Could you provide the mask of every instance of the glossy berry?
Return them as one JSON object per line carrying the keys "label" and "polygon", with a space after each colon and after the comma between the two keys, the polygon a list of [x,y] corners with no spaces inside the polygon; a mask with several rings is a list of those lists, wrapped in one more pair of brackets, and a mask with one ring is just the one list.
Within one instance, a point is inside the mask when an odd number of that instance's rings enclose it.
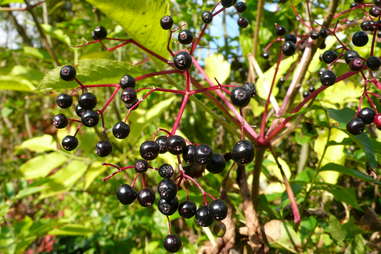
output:
{"label": "glossy berry", "polygon": [[193,37],[192,33],[188,30],[183,30],[179,32],[178,36],[178,40],[181,44],[185,45],[191,43],[193,41]]}
{"label": "glossy berry", "polygon": [[173,61],[176,68],[183,71],[184,70],[186,70],[190,68],[192,64],[192,58],[188,52],[182,51],[178,53],[173,57]]}
{"label": "glossy berry", "polygon": [[361,58],[357,57],[355,58],[350,62],[349,66],[351,70],[355,71],[359,71],[365,67],[365,61]]}
{"label": "glossy berry", "polygon": [[332,71],[328,70],[324,70],[320,75],[320,80],[323,85],[328,86],[333,85],[336,81],[336,76]]}
{"label": "glossy berry", "polygon": [[294,45],[297,41],[297,37],[295,35],[291,34],[287,34],[284,36],[285,40],[286,41],[290,41],[294,43]]}
{"label": "glossy berry", "polygon": [[140,145],[140,156],[146,160],[152,160],[156,158],[158,156],[159,152],[159,145],[153,141],[146,141]]}
{"label": "glossy berry", "polygon": [[354,118],[356,119],[352,119],[349,123],[348,121],[346,128],[348,132],[354,135],[358,135],[362,133],[365,127],[365,125],[364,121],[360,118]]}
{"label": "glossy berry", "polygon": [[375,56],[371,56],[367,59],[366,63],[368,68],[374,71],[377,71],[381,65],[381,61],[380,58],[379,58]]}
{"label": "glossy berry", "polygon": [[198,208],[195,215],[196,221],[197,224],[202,227],[206,227],[210,226],[213,222],[213,216],[208,206],[203,206],[199,208]]}
{"label": "glossy berry", "polygon": [[68,120],[64,114],[60,113],[60,114],[55,115],[52,120],[52,124],[58,129],[60,129],[65,128],[68,124]]}
{"label": "glossy berry", "polygon": [[236,11],[241,13],[245,11],[247,7],[245,3],[243,2],[237,2],[234,7],[235,7]]}
{"label": "glossy berry", "polygon": [[224,201],[220,199],[216,199],[218,200],[213,200],[208,206],[211,213],[215,220],[222,220],[226,218],[228,210],[228,209]]}
{"label": "glossy berry", "polygon": [[187,175],[192,176],[190,177],[196,178],[201,177],[203,173],[205,170],[205,165],[199,164],[195,162],[193,163],[191,163],[191,164],[184,167],[183,168]]}
{"label": "glossy berry", "polygon": [[175,198],[177,193],[177,186],[175,182],[173,180],[169,179],[163,179],[158,185],[157,189],[159,194],[160,194],[160,197],[167,200],[171,200]]}
{"label": "glossy berry", "polygon": [[312,86],[309,87],[309,92],[311,93],[315,91],[315,88]]}
{"label": "glossy berry", "polygon": [[315,31],[312,31],[310,34],[310,38],[313,40],[317,40],[319,37],[319,33]]}
{"label": "glossy berry", "polygon": [[233,6],[236,2],[236,0],[221,0],[221,5],[225,8],[227,8]]}
{"label": "glossy berry", "polygon": [[375,115],[376,115],[373,109],[369,108],[364,108],[359,111],[357,115],[360,119],[362,119],[365,124],[369,124],[373,122],[374,120]]}
{"label": "glossy berry", "polygon": [[261,55],[262,58],[267,59],[269,58],[269,53],[267,52],[263,52]]}
{"label": "glossy berry", "polygon": [[171,178],[173,176],[174,172],[174,170],[172,166],[168,164],[164,164],[159,167],[159,175],[164,178]]}
{"label": "glossy berry", "polygon": [[363,21],[360,25],[361,29],[364,31],[371,31],[373,28],[373,24],[369,21]]}
{"label": "glossy berry", "polygon": [[309,96],[310,94],[310,92],[308,91],[303,91],[303,95],[302,93],[303,97],[304,98],[305,98]]}
{"label": "glossy berry", "polygon": [[373,121],[377,128],[381,130],[381,114],[376,114],[374,118],[374,121]]}
{"label": "glossy berry", "polygon": [[278,24],[275,24],[275,31],[277,36],[282,36],[286,34],[286,29],[282,26]]}
{"label": "glossy berry", "polygon": [[113,127],[112,131],[114,136],[119,139],[123,139],[127,137],[129,137],[128,136],[130,132],[130,128],[128,124],[124,122],[121,121],[121,122],[116,123]]}
{"label": "glossy berry", "polygon": [[145,160],[137,160],[135,163],[135,169],[137,173],[143,173],[147,171],[149,166],[148,162]]}
{"label": "glossy berry", "polygon": [[178,204],[178,200],[175,196],[175,198],[170,200],[162,199],[159,200],[158,205],[159,211],[163,214],[169,216],[175,213],[178,207],[179,203]]}
{"label": "glossy berry", "polygon": [[60,71],[60,75],[61,79],[67,81],[71,81],[75,79],[76,75],[76,70],[73,66],[69,65],[65,65],[67,66],[63,66]]}
{"label": "glossy berry", "polygon": [[99,121],[99,117],[98,113],[92,110],[87,110],[83,112],[81,116],[81,121],[85,126],[89,127],[93,127],[97,125]]}
{"label": "glossy berry", "polygon": [[336,51],[330,50],[325,51],[322,55],[322,60],[327,64],[329,64],[336,60],[338,57],[338,55]]}
{"label": "glossy berry", "polygon": [[133,107],[133,109],[137,109],[139,100],[136,98],[130,101],[126,102],[125,101],[125,106],[127,109],[131,109],[131,111]]}
{"label": "glossy berry", "polygon": [[196,146],[192,145],[187,145],[184,150],[183,153],[183,157],[184,161],[188,162],[189,163],[193,163],[195,160],[196,150]]}
{"label": "glossy berry", "polygon": [[207,164],[206,168],[209,172],[214,173],[218,173],[222,172],[225,168],[226,164],[226,161],[223,155],[213,153],[210,159]]}
{"label": "glossy berry", "polygon": [[202,14],[202,19],[205,24],[208,24],[212,22],[213,18],[213,17],[212,13],[208,11],[204,11]]}
{"label": "glossy berry", "polygon": [[173,21],[172,17],[170,16],[165,16],[161,18],[160,23],[161,27],[165,30],[167,30],[171,29],[171,26],[172,28],[174,22]]}
{"label": "glossy berry", "polygon": [[212,149],[207,145],[203,144],[196,147],[195,160],[198,163],[203,165],[208,163],[212,155]]}
{"label": "glossy berry", "polygon": [[137,94],[134,88],[128,87],[122,91],[121,98],[122,101],[127,104],[134,102],[137,100]]}
{"label": "glossy berry", "polygon": [[78,145],[78,139],[74,136],[69,135],[64,137],[61,143],[63,148],[68,151],[71,151],[75,149]]}
{"label": "glossy berry", "polygon": [[249,25],[249,21],[245,18],[243,17],[239,17],[238,22],[237,20],[237,24],[240,26],[238,27],[245,28]]}
{"label": "glossy berry", "polygon": [[250,93],[248,90],[242,87],[237,87],[233,89],[231,93],[231,100],[234,105],[240,107],[244,107],[248,105],[250,101],[251,98]]}
{"label": "glossy berry", "polygon": [[75,111],[78,116],[81,117],[82,114],[85,110],[86,109],[82,108],[78,103],[75,107]]}
{"label": "glossy berry", "polygon": [[182,154],[186,146],[185,140],[180,136],[176,135],[171,135],[173,136],[168,137],[168,151],[171,153],[175,155]]}
{"label": "glossy berry", "polygon": [[374,17],[378,17],[381,16],[381,8],[377,6],[373,6],[369,11],[369,14]]}
{"label": "glossy berry", "polygon": [[104,157],[108,155],[112,152],[112,144],[108,141],[101,141],[96,144],[96,154],[101,157]]}
{"label": "glossy berry", "polygon": [[155,200],[155,196],[154,192],[150,189],[148,188],[146,188],[138,192],[138,197],[137,197],[140,204],[141,205],[145,207],[147,207],[152,206]]}
{"label": "glossy berry", "polygon": [[93,30],[92,34],[92,38],[95,40],[101,40],[106,38],[107,36],[107,30],[102,26],[98,26]]}
{"label": "glossy berry", "polygon": [[319,32],[319,37],[325,39],[329,34],[329,30],[327,28],[323,27],[322,27]]}
{"label": "glossy berry", "polygon": [[344,54],[344,58],[346,63],[349,64],[354,58],[359,57],[359,55],[356,51],[350,50],[346,51]]}
{"label": "glossy berry", "polygon": [[254,86],[255,85],[249,82],[246,82],[243,86],[242,84],[242,88],[246,89],[249,93],[250,97],[252,97],[256,95],[256,87]]}
{"label": "glossy berry", "polygon": [[195,203],[191,201],[185,201],[181,203],[178,208],[179,215],[185,218],[189,218],[193,217],[196,213],[197,208]]}
{"label": "glossy berry", "polygon": [[175,235],[168,235],[164,240],[164,248],[169,252],[175,253],[176,252],[182,247],[182,243],[179,237]]}
{"label": "glossy berry", "polygon": [[72,96],[71,96],[67,94],[61,94],[56,97],[56,104],[61,108],[67,108],[71,106],[73,101]]}
{"label": "glossy berry", "polygon": [[291,41],[285,41],[281,48],[282,51],[284,55],[288,56],[292,56],[295,52],[296,51],[296,47],[295,43],[294,43]]}
{"label": "glossy berry", "polygon": [[119,186],[116,192],[117,197],[120,202],[125,205],[131,204],[137,197],[137,193],[130,185],[126,184],[121,184],[123,185]]}
{"label": "glossy berry", "polygon": [[364,46],[368,43],[369,39],[367,33],[363,31],[359,31],[355,33],[354,33],[352,37],[352,43],[356,46],[360,47]]}
{"label": "glossy berry", "polygon": [[133,76],[128,75],[124,75],[120,80],[119,85],[120,83],[121,88],[124,89],[128,87],[135,88],[136,82],[135,78],[131,77]]}
{"label": "glossy berry", "polygon": [[159,153],[166,153],[168,150],[168,137],[166,136],[160,136],[158,137],[157,137],[155,141],[159,146]]}
{"label": "glossy berry", "polygon": [[232,153],[232,159],[237,163],[242,164],[246,164],[252,161],[254,157],[254,148],[253,143],[247,140],[240,140],[233,146]]}
{"label": "glossy berry", "polygon": [[95,95],[91,93],[87,92],[85,93],[83,93],[79,98],[78,104],[84,109],[92,109],[96,106],[97,102],[97,99]]}

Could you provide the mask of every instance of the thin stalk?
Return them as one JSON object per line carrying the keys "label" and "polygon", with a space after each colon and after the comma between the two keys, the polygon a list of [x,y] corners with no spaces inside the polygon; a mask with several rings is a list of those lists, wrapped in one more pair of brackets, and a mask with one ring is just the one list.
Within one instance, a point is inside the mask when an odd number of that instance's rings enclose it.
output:
{"label": "thin stalk", "polygon": [[254,160],[254,167],[252,185],[252,189],[251,194],[253,202],[255,207],[257,206],[258,198],[259,194],[260,176],[261,171],[264,158],[264,153],[265,155],[266,148],[262,146],[257,146],[256,152]]}
{"label": "thin stalk", "polygon": [[253,56],[256,57],[257,55],[257,51],[259,43],[259,33],[261,26],[264,9],[264,5],[265,1],[264,0],[260,0],[257,2],[256,21],[254,33],[253,42]]}

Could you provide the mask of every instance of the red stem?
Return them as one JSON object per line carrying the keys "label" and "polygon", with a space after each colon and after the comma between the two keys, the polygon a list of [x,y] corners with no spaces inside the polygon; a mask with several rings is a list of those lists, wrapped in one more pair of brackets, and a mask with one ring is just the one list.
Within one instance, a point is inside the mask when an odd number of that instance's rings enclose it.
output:
{"label": "red stem", "polygon": [[183,100],[179,111],[174,124],[172,128],[171,135],[174,135],[180,124],[181,119],[186,106],[189,99],[190,94],[185,94],[185,97],[184,95]]}
{"label": "red stem", "polygon": [[113,100],[120,89],[120,86],[119,86],[117,87],[116,87],[112,94],[106,102],[100,111],[103,115],[103,113],[109,105]]}

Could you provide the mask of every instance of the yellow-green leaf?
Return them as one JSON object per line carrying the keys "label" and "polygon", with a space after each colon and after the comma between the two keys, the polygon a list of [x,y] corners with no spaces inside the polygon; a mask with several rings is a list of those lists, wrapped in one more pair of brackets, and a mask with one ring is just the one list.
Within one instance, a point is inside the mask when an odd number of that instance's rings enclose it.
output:
{"label": "yellow-green leaf", "polygon": [[226,81],[230,74],[230,64],[224,59],[223,55],[219,54],[215,54],[208,56],[205,60],[205,70],[208,75],[213,82],[215,78],[221,83],[223,83]]}

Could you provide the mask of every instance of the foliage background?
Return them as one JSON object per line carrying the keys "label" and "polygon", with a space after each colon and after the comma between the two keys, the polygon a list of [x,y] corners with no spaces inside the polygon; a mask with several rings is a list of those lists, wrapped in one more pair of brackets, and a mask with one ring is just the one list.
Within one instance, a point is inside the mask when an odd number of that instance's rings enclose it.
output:
{"label": "foliage background", "polygon": [[[110,172],[93,153],[99,130],[87,130],[80,135],[80,146],[76,153],[66,153],[58,147],[59,142],[70,130],[56,131],[50,124],[51,116],[59,112],[54,103],[55,95],[73,85],[58,81],[58,69],[48,52],[29,12],[0,12],[0,25],[3,35],[0,56],[0,181],[0,253],[163,253],[162,240],[167,233],[166,220],[155,208],[143,209],[137,205],[123,207],[113,195],[118,184],[132,181],[133,173],[117,177],[106,183],[101,180]],[[359,80],[355,79],[337,84],[319,98],[298,123],[294,132],[277,145],[281,160],[294,191],[302,214],[302,223],[298,228],[294,226],[287,196],[281,183],[280,173],[271,155],[266,154],[261,185],[260,208],[261,221],[276,232],[269,235],[274,253],[294,252],[319,253],[367,253],[380,250],[380,208],[379,182],[368,175],[371,168],[378,174],[381,146],[379,132],[374,131],[354,137],[345,132],[345,123],[353,116],[361,90]],[[79,79],[87,83],[117,82],[124,73],[138,75],[163,69],[161,64],[151,60],[133,46],[128,46],[111,53],[104,51],[97,44],[78,49],[72,46],[89,41],[91,30],[100,23],[107,28],[111,37],[122,38],[133,37],[165,55],[166,34],[158,28],[158,20],[165,14],[172,13],[176,22],[183,21],[196,33],[201,25],[200,13],[213,5],[214,1],[156,0],[63,1],[49,0],[44,6],[32,9],[61,64],[79,64]],[[247,55],[253,48],[252,40],[256,14],[257,1],[248,1],[248,10],[245,14],[252,26],[238,34],[237,15],[227,11],[225,18],[218,18],[203,42],[199,57],[205,58],[206,69],[220,76],[227,72],[227,82],[244,82],[247,78],[248,68]],[[136,145],[150,137],[157,127],[170,128],[181,98],[158,93],[150,97],[131,117],[132,132],[127,141],[111,140],[118,145],[108,162],[126,165],[137,159],[138,154]],[[193,97],[182,121],[181,132],[194,142],[212,144],[214,150],[228,151],[238,136],[238,130],[230,123],[225,122],[213,104],[201,96]],[[302,0],[283,3],[267,1],[258,43],[262,49],[274,36],[272,25],[276,22],[285,25],[288,30],[302,29],[291,11],[290,2],[303,12]],[[183,253],[193,253],[217,237],[207,229],[203,230],[191,220],[183,220],[176,214],[171,217],[184,243]],[[227,170],[221,175],[206,174],[200,181],[211,194],[218,196],[222,180],[229,188],[228,198],[236,208],[237,229],[245,227],[244,216],[240,210],[241,198],[235,180],[235,172],[227,179]],[[257,59],[266,74],[256,82],[260,97],[251,102],[247,115],[250,123],[257,126],[261,114],[266,83],[272,76],[272,65],[277,54],[274,48],[269,61]],[[138,86],[182,87],[182,78],[172,76],[146,80]],[[316,72],[322,67],[318,52],[308,72],[303,88],[318,84]],[[123,106],[118,102],[108,111],[106,125],[109,129],[123,113]],[[314,18],[321,19],[329,1],[312,1]],[[295,56],[282,63],[281,72],[287,79],[297,60]],[[277,98],[284,96],[289,79],[284,83],[278,85],[276,91]],[[95,93],[102,102],[111,94],[106,88]],[[22,1],[2,0],[1,5],[21,6]],[[341,35],[345,41],[349,41],[348,35],[359,28],[355,27]],[[339,10],[349,8],[350,1],[340,1]],[[149,182],[153,187],[159,178],[152,172]],[[162,156],[158,162],[174,162],[171,156]],[[200,204],[201,198],[194,189],[192,198]],[[334,38],[327,41],[327,48],[334,47]],[[237,249],[244,243],[242,235],[238,240]],[[221,54],[226,61],[222,67],[220,59]],[[358,50],[366,55],[367,48]],[[354,13],[350,18],[359,19]],[[247,172],[253,172],[250,164]]]}

